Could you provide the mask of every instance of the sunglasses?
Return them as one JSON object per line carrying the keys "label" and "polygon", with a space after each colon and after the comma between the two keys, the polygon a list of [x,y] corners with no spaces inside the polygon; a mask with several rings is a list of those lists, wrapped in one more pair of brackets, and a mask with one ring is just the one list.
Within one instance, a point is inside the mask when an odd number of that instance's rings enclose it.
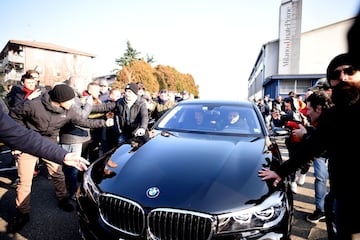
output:
{"label": "sunglasses", "polygon": [[352,67],[348,67],[346,68],[345,68],[341,70],[336,70],[331,72],[329,78],[331,80],[338,80],[340,77],[342,72],[343,73],[347,75],[350,76],[354,75],[358,70],[359,72],[359,68]]}

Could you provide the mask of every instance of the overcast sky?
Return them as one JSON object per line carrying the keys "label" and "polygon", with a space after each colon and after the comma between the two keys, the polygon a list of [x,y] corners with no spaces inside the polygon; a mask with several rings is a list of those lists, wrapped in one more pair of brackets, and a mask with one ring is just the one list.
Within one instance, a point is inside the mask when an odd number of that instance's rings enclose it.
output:
{"label": "overcast sky", "polygon": [[[146,58],[146,54],[154,56],[155,64],[168,65],[183,73],[190,73],[200,87],[200,98],[246,99],[247,93],[247,81],[262,45],[278,38],[279,12],[281,0],[151,0],[64,0],[60,1],[38,0],[10,0],[0,2],[2,20],[0,22],[0,48],[2,49],[10,39],[32,41],[47,42],[95,54],[98,67],[93,72],[94,76],[109,74],[114,67],[114,59],[122,56],[126,48],[126,41],[129,40],[134,48]],[[359,0],[303,0],[302,17],[302,32],[352,17],[356,15],[360,6]]]}

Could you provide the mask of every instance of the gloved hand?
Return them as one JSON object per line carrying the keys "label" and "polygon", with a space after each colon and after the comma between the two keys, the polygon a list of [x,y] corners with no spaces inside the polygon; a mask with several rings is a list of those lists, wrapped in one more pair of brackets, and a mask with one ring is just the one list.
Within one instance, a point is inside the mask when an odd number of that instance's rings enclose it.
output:
{"label": "gloved hand", "polygon": [[138,129],[137,129],[134,135],[135,137],[140,136],[144,136],[145,134],[145,129],[144,128],[140,128]]}
{"label": "gloved hand", "polygon": [[106,121],[105,125],[108,127],[112,127],[114,124],[114,119],[112,118],[108,118]]}

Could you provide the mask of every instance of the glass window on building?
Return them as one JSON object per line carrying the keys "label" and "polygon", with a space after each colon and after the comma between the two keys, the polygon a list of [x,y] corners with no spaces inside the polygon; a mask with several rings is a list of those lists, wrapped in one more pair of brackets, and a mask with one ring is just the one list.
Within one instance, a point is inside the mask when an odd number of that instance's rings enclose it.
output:
{"label": "glass window on building", "polygon": [[307,89],[311,87],[311,80],[309,79],[299,79],[301,80],[295,79],[284,79],[279,82],[279,91],[281,95],[286,95],[291,91],[295,91],[297,94],[302,95],[307,91]]}

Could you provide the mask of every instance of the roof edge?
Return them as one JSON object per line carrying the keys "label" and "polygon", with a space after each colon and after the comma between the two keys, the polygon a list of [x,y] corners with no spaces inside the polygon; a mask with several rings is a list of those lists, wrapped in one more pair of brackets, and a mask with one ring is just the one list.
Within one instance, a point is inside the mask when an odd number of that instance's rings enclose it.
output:
{"label": "roof edge", "polygon": [[73,54],[85,56],[93,58],[97,55],[94,54],[85,52],[70,48],[65,47],[58,45],[50,43],[40,42],[34,41],[14,40],[10,40],[9,39],[8,44],[11,43],[25,46],[42,49],[55,51],[60,52]]}

